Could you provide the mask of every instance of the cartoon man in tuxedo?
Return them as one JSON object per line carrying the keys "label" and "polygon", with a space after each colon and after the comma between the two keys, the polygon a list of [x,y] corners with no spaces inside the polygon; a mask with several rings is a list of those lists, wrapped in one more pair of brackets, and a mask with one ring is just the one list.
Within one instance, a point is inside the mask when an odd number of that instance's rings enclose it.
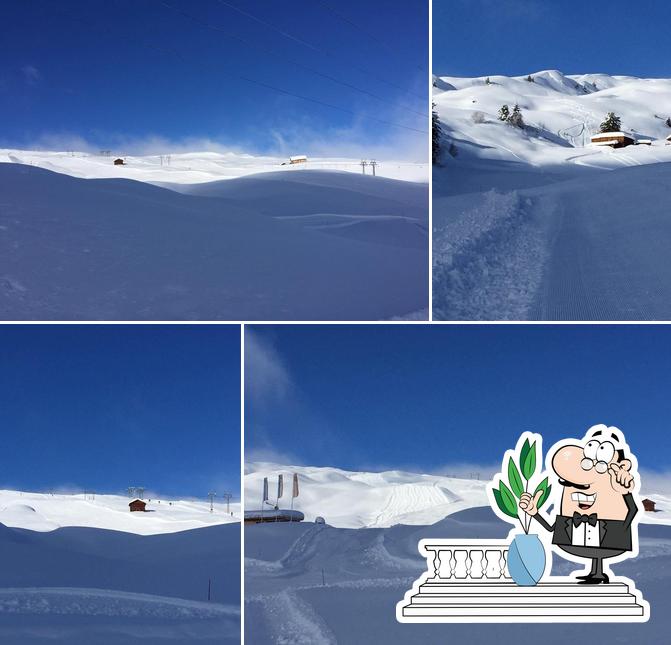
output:
{"label": "cartoon man in tuxedo", "polygon": [[609,583],[609,578],[603,568],[603,561],[632,551],[632,523],[639,509],[634,496],[636,481],[633,467],[635,458],[629,453],[623,435],[617,428],[600,425],[591,428],[582,442],[573,440],[561,442],[551,449],[551,466],[558,478],[562,491],[560,512],[552,525],[540,514],[537,507],[542,491],[533,496],[530,492],[522,494],[519,505],[522,510],[553,534],[552,543],[570,555],[591,560],[590,574],[578,576],[582,584]]}

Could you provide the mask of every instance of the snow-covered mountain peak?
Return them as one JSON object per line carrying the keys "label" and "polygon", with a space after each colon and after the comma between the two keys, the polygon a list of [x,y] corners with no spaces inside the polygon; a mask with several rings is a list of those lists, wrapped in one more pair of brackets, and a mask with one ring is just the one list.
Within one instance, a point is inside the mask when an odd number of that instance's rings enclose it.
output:
{"label": "snow-covered mountain peak", "polygon": [[[651,79],[599,74],[567,75],[558,70],[545,70],[528,75],[512,77],[497,75],[475,78],[435,77],[433,98],[451,153],[444,155],[446,163],[484,159],[528,164],[535,167],[560,166],[587,166],[602,169],[671,161],[671,146],[665,145],[671,131],[671,79]],[[624,149],[597,148],[589,142],[609,112],[614,112],[621,120],[621,129],[629,133],[636,139],[652,140],[651,145],[630,146]],[[503,105],[520,107],[525,127],[515,127],[500,118],[500,111]]]}

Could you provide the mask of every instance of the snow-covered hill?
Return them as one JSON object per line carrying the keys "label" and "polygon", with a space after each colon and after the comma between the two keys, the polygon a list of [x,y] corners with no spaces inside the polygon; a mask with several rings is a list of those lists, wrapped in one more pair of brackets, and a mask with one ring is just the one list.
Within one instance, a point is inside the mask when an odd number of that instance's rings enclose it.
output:
{"label": "snow-covered hill", "polygon": [[[669,174],[671,167],[671,147],[665,140],[671,133],[671,79],[644,79],[596,74],[568,77],[555,70],[532,74],[533,83],[522,77],[495,76],[471,79],[444,77],[435,79],[434,99],[445,135],[442,165],[434,168],[433,195],[433,272],[434,318],[450,320],[668,320],[671,316],[671,274],[665,253],[671,242]],[[637,139],[652,139],[652,144],[613,149],[590,144],[590,137],[611,110],[622,119],[622,129]],[[501,105],[519,105],[527,127],[517,128],[496,118]]]}
{"label": "snow-covered hill", "polygon": [[63,527],[86,527],[128,532],[143,535],[170,533],[240,521],[240,503],[230,504],[231,515],[227,513],[226,504],[215,502],[212,514],[207,500],[160,498],[147,499],[146,512],[129,512],[129,498],[124,496],[83,493],[37,493],[8,490],[0,490],[0,523],[6,526],[44,532]]}
{"label": "snow-covered hill", "polygon": [[[313,521],[318,516],[323,516],[328,524],[345,528],[384,527],[396,524],[431,524],[456,511],[486,504],[485,481],[473,480],[392,471],[375,473],[369,472],[355,472],[326,467],[284,466],[278,464],[257,462],[245,464],[245,506],[248,511],[260,508],[263,478],[268,477],[272,502],[278,474],[283,473],[286,481],[291,481],[291,473],[299,473],[300,495],[295,500],[295,508],[304,512],[307,521]],[[288,487],[280,506],[290,505]]]}
{"label": "snow-covered hill", "polygon": [[[556,70],[532,73],[533,82],[528,81],[526,76],[514,77],[496,76],[477,78],[439,77],[436,81],[433,99],[448,139],[454,141],[458,156],[523,163],[538,166],[577,164],[601,169],[667,161],[671,161],[671,146],[664,145],[671,129],[665,121],[671,117],[671,79],[648,79],[600,74],[567,76]],[[638,139],[653,139],[653,146],[639,146],[616,150],[590,145],[590,136],[599,131],[599,126],[609,111],[622,118],[622,128]],[[498,120],[498,111],[505,103],[511,108],[518,103],[527,126],[523,131]]]}
{"label": "snow-covered hill", "polygon": [[204,644],[239,643],[240,599],[240,526],[236,523],[160,535],[136,535],[129,532],[83,527],[58,528],[47,532],[10,528],[0,523],[0,642],[10,645],[41,643],[104,645],[112,643],[200,643]]}
{"label": "snow-covered hill", "polygon": [[227,180],[227,186],[201,184],[198,190],[181,185],[180,190],[201,192],[205,196],[186,194],[128,179],[81,179],[19,163],[0,163],[0,319],[22,320],[369,320],[428,315],[428,185],[326,170],[300,170]]}
{"label": "snow-covered hill", "polygon": [[[31,165],[81,178],[123,178],[154,183],[166,182],[191,184],[226,179],[267,172],[292,172],[296,170],[328,170],[362,174],[361,160],[345,158],[309,158],[306,164],[287,165],[287,158],[267,156],[256,156],[242,153],[194,152],[158,155],[128,156],[119,151],[113,156],[79,151],[57,151],[0,149],[0,162],[18,163]],[[377,162],[375,170],[377,176],[416,182],[428,182],[429,168],[427,163],[387,160]],[[125,161],[125,165],[115,166],[113,162],[119,154]],[[367,166],[366,173],[372,175],[373,168]]]}
{"label": "snow-covered hill", "polygon": [[[390,527],[398,524],[409,525],[432,525],[461,510],[488,505],[486,490],[487,481],[396,471],[374,472],[358,472],[329,467],[287,466],[264,462],[245,463],[245,510],[259,510],[261,506],[264,476],[269,478],[270,501],[274,504],[278,474],[284,474],[285,492],[279,507],[289,507],[291,500],[290,482],[293,472],[299,476],[299,495],[294,501],[294,508],[304,513],[306,521],[311,522],[318,516],[324,517],[327,524],[341,528],[363,528]],[[646,513],[641,521],[647,523],[671,524],[671,497],[668,492],[646,487],[644,478],[642,494],[651,496],[657,503],[658,513]]]}

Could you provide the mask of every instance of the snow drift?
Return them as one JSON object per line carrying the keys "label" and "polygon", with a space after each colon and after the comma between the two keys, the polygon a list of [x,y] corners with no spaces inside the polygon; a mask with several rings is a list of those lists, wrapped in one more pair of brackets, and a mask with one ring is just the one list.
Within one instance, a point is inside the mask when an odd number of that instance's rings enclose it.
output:
{"label": "snow drift", "polygon": [[[428,307],[428,186],[341,173],[304,171],[276,174],[276,178],[230,179],[232,197],[188,195],[138,182],[119,179],[82,180],[25,165],[0,163],[0,318],[20,320],[247,320],[380,319],[409,315]],[[297,191],[291,204],[300,204],[306,193],[311,195],[310,209],[282,209],[282,217],[274,216],[278,200],[268,191],[266,200],[258,198],[268,183],[282,188],[284,201]],[[299,177],[316,173],[320,187]],[[328,199],[319,200],[318,192],[328,193]]]}
{"label": "snow drift", "polygon": [[239,606],[240,528],[238,523],[162,535],[142,536],[124,532],[87,528],[62,528],[47,532],[37,532],[0,526],[0,638],[3,643],[36,643],[41,642],[106,644],[112,642],[144,643],[159,642],[239,643]]}

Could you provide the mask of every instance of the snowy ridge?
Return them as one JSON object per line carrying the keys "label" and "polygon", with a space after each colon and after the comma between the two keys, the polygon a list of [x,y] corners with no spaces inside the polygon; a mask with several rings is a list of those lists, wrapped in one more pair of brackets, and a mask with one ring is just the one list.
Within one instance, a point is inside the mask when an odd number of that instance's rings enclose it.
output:
{"label": "snowy ridge", "polygon": [[61,527],[87,527],[127,532],[142,535],[151,535],[175,532],[240,521],[240,503],[230,503],[232,515],[226,514],[226,505],[215,501],[214,513],[210,513],[208,500],[153,499],[147,502],[146,512],[129,512],[129,497],[116,495],[66,494],[60,493],[50,494],[0,490],[0,523],[6,526],[44,532],[52,531]]}
{"label": "snowy ridge", "polygon": [[[0,162],[18,163],[35,166],[81,178],[124,178],[153,183],[173,183],[192,184],[240,177],[263,172],[291,172],[302,169],[341,171],[362,175],[361,159],[344,158],[309,158],[307,163],[286,165],[287,158],[268,156],[258,156],[242,153],[194,152],[157,155],[126,156],[121,151],[109,156],[81,151],[57,151],[0,149]],[[429,167],[427,163],[384,160],[377,163],[375,175],[395,179],[428,183]],[[115,166],[113,162],[117,156],[125,160],[124,165]],[[367,174],[372,175],[372,169],[367,167]]]}

